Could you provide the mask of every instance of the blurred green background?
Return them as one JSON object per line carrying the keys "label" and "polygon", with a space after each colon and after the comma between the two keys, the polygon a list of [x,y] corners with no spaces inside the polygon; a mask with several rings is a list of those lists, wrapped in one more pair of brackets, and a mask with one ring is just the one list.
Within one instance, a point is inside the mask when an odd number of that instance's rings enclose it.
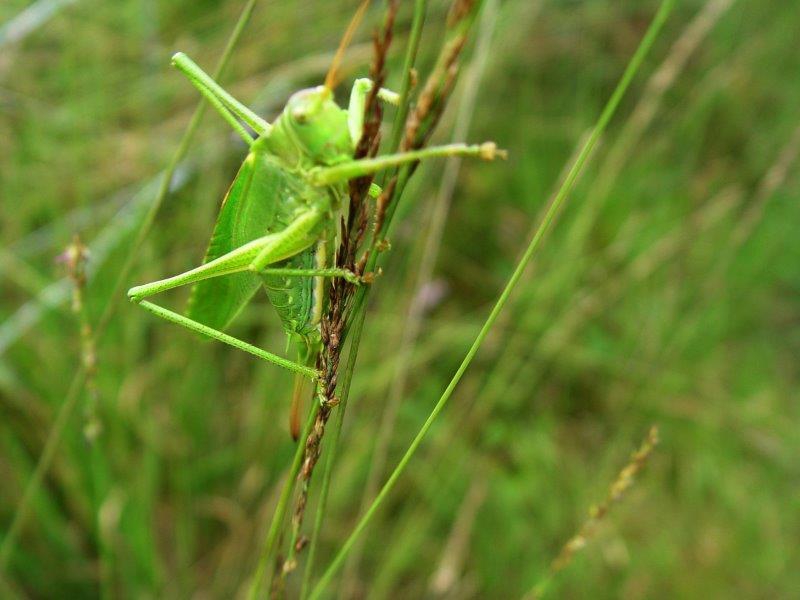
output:
{"label": "blurred green background", "polygon": [[[560,547],[580,526],[652,424],[659,424],[662,442],[633,488],[601,523],[592,542],[552,584],[554,598],[791,598],[800,594],[800,391],[800,181],[797,170],[800,141],[800,9],[787,0],[688,0],[679,2],[556,226],[472,367],[332,591],[346,598],[515,598],[545,576]],[[199,97],[168,60],[180,48],[210,71],[243,5],[243,1],[83,0],[32,3],[41,11],[31,20],[28,0],[3,0],[0,9],[0,219],[0,535],[4,536],[80,361],[80,337],[63,268],[54,262],[77,230],[91,249],[87,306],[92,323],[100,317],[143,214]],[[319,567],[325,567],[356,521],[371,471],[383,480],[425,418],[477,332],[569,161],[597,117],[658,5],[652,0],[505,0],[475,28],[466,69],[436,138],[494,139],[511,154],[507,163],[463,163],[450,199],[442,161],[421,168],[403,201],[384,275],[375,285],[324,527]],[[3,574],[2,597],[94,598],[101,577],[118,598],[224,598],[240,596],[254,567],[293,447],[286,429],[290,375],[231,348],[198,342],[195,337],[122,301],[98,347],[97,408],[102,431],[93,454],[82,432],[87,420],[82,396]],[[355,2],[264,0],[259,2],[223,80],[227,88],[271,119],[293,90],[320,82]],[[245,151],[216,115],[208,113],[125,287],[186,270],[201,259],[220,201]],[[280,353],[285,337],[262,295],[234,326],[232,333]],[[422,74],[437,51],[448,3],[435,0],[429,8],[419,61]],[[344,88],[369,62],[368,34],[383,12],[374,6],[352,49]],[[410,23],[411,2],[404,2],[398,22],[388,84],[395,85]],[[180,307],[185,289],[164,301]],[[297,595],[297,573],[288,583],[288,596]],[[100,534],[92,524],[100,502]]]}

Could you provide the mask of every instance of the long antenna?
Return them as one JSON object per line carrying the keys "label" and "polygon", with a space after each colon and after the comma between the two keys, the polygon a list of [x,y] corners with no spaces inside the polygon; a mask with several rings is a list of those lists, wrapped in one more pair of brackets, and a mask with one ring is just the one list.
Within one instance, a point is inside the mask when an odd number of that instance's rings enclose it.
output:
{"label": "long antenna", "polygon": [[337,81],[338,71],[345,51],[348,46],[370,3],[370,0],[362,0],[362,1],[344,33],[325,79],[324,86],[329,89],[333,89]]}

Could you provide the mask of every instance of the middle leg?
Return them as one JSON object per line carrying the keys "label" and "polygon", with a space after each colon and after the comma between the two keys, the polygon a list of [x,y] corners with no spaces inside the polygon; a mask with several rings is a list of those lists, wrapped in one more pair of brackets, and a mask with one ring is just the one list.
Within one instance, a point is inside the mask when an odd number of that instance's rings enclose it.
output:
{"label": "middle leg", "polygon": [[350,270],[332,267],[333,268],[307,269],[277,268],[264,268],[258,272],[263,275],[272,275],[292,277],[315,277],[342,278],[349,282],[357,285],[363,283],[363,279]]}

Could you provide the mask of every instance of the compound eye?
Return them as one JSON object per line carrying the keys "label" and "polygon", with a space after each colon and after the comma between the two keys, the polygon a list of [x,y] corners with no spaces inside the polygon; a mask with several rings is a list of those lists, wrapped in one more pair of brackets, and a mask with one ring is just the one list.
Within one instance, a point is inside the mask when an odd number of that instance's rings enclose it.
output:
{"label": "compound eye", "polygon": [[308,114],[304,110],[300,109],[295,109],[292,113],[293,120],[297,123],[302,125],[308,123]]}

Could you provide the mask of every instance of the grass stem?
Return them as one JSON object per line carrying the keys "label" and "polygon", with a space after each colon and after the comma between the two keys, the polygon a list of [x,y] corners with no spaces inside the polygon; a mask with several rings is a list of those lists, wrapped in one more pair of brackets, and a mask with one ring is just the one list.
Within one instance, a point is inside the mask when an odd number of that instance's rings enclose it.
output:
{"label": "grass stem", "polygon": [[[260,556],[248,595],[249,600],[255,600],[260,597],[264,577],[277,545],[282,524],[288,509],[290,500],[303,459],[305,448],[304,443],[310,432],[319,410],[319,403],[315,398],[299,439],[293,459],[273,516],[270,525],[263,549]],[[271,580],[266,587],[270,590]]]}

